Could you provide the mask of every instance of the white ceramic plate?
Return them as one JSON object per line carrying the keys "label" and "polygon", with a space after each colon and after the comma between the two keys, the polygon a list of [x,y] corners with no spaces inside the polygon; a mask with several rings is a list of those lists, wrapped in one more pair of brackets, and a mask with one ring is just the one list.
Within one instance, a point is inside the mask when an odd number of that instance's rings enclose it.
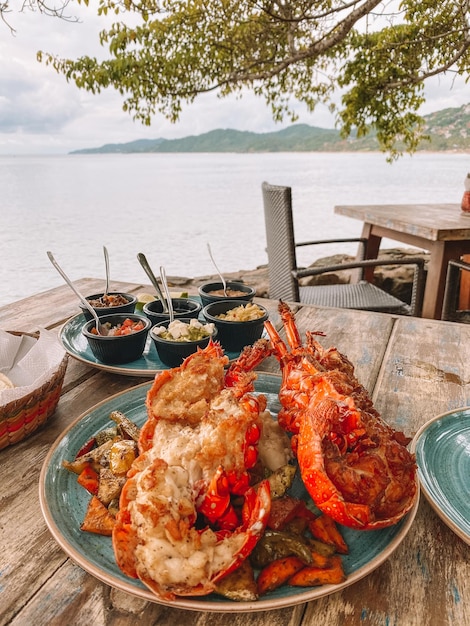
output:
{"label": "white ceramic plate", "polygon": [[416,434],[410,448],[416,455],[418,467],[418,474],[422,490],[432,507],[445,523],[462,539],[470,546],[470,406],[451,411],[437,416],[425,424]]}
{"label": "white ceramic plate", "polygon": [[[72,460],[81,446],[97,432],[110,425],[109,414],[114,410],[120,410],[140,426],[147,420],[144,401],[151,383],[144,383],[129,390],[116,395],[89,409],[70,425],[52,446],[44,462],[40,477],[39,490],[41,509],[50,532],[65,552],[86,571],[105,583],[144,599],[178,608],[203,611],[248,612],[276,609],[306,602],[334,593],[368,575],[390,557],[409,531],[417,510],[418,498],[411,512],[398,524],[385,529],[370,531],[358,531],[347,528],[340,529],[351,551],[342,558],[347,580],[342,584],[308,588],[282,587],[254,602],[237,602],[212,594],[204,597],[180,598],[172,602],[162,601],[150,592],[140,581],[132,579],[123,574],[116,564],[110,538],[80,531],[89,498],[87,492],[78,485],[75,475],[62,468],[62,459]],[[278,394],[281,376],[259,372],[255,390],[266,395],[270,411],[276,416],[279,409]],[[300,479],[291,490],[294,496],[308,499],[308,495]]]}

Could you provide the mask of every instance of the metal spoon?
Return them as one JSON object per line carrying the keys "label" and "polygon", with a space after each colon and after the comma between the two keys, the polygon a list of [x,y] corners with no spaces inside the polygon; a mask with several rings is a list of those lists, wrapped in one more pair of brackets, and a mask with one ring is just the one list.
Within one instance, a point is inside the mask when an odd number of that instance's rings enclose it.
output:
{"label": "metal spoon", "polygon": [[50,251],[47,251],[47,254],[51,262],[56,269],[65,281],[74,292],[80,300],[85,307],[89,310],[95,320],[96,329],[99,335],[105,335],[107,334],[102,325],[98,316],[96,312],[86,299],[77,289],[59,265]]}
{"label": "metal spoon", "polygon": [[146,273],[152,284],[156,292],[158,297],[162,304],[163,310],[164,313],[168,313],[168,308],[164,297],[157,280],[144,254],[138,252],[137,257],[141,265]]}
{"label": "metal spoon", "polygon": [[160,266],[160,274],[161,280],[166,296],[168,305],[169,321],[170,325],[174,319],[174,312],[172,304],[171,296],[169,290],[166,278],[165,270],[163,266]]}
{"label": "metal spoon", "polygon": [[223,286],[224,296],[227,297],[227,291],[226,282],[216,264],[212,254],[210,245],[211,244],[207,243],[207,246],[211,260],[221,280]]}
{"label": "metal spoon", "polygon": [[105,259],[106,280],[106,284],[105,293],[103,294],[103,298],[108,295],[109,289],[110,276],[109,271],[109,258],[108,251],[106,247],[107,246],[103,246],[104,257]]}

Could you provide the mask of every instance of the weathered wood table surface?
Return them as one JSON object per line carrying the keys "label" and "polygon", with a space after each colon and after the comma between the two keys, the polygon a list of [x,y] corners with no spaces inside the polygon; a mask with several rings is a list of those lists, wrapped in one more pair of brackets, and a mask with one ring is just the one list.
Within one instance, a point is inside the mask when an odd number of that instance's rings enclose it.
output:
{"label": "weathered wood table surface", "polygon": [[361,236],[368,240],[365,258],[370,259],[377,258],[382,238],[386,238],[398,241],[430,251],[423,305],[422,316],[439,320],[441,316],[448,262],[451,259],[459,259],[463,256],[470,254],[470,216],[461,212],[459,204],[383,204],[381,205],[350,205],[338,206],[334,208],[335,213],[361,220],[363,224]]}
{"label": "weathered wood table surface", "polygon": [[[401,544],[386,561],[366,577],[338,592],[308,603],[266,612],[230,613],[188,611],[146,601],[104,584],[81,569],[66,555],[52,537],[41,514],[38,492],[40,470],[50,446],[69,424],[96,403],[142,382],[142,378],[122,376],[102,371],[70,358],[60,401],[56,412],[42,428],[25,440],[0,451],[0,516],[1,539],[0,562],[0,623],[16,626],[129,625],[137,624],[175,626],[185,625],[214,626],[225,624],[249,626],[323,626],[327,625],[434,626],[470,624],[470,548],[445,525],[422,496],[413,525]],[[302,306],[297,311],[297,323],[302,332],[308,329],[326,332],[322,344],[336,346],[354,362],[359,379],[371,393],[377,408],[390,424],[412,436],[420,426],[436,415],[457,408],[470,405],[470,325],[346,310],[324,309]],[[78,312],[77,300],[68,287],[64,286],[0,308],[0,327],[5,330],[34,331],[40,328],[59,329],[67,319]],[[102,288],[102,280],[82,279],[76,283],[82,293],[95,293]],[[148,286],[113,282],[111,290],[131,292],[148,291]],[[275,324],[279,323],[276,301],[261,300],[269,309]],[[268,361],[264,368],[274,371],[277,365]]]}

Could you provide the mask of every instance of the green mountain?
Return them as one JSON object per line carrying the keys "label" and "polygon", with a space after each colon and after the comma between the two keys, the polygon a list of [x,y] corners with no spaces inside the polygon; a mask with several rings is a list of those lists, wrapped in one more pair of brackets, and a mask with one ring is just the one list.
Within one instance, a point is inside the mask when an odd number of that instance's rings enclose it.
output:
{"label": "green mountain", "polygon": [[[120,144],[106,144],[98,148],[91,148],[74,151],[70,154],[129,153],[202,153],[220,152],[243,153],[272,152],[322,152],[371,151],[378,150],[378,144],[373,134],[365,138],[359,139],[351,137],[343,140],[337,130],[315,127],[304,124],[296,124],[279,131],[266,133],[258,133],[228,129],[217,129],[200,135],[170,140],[162,138],[151,140],[144,139]],[[470,149],[470,103],[459,108],[449,108],[425,116],[426,132],[430,139],[421,143],[419,150],[438,151],[458,151]]]}

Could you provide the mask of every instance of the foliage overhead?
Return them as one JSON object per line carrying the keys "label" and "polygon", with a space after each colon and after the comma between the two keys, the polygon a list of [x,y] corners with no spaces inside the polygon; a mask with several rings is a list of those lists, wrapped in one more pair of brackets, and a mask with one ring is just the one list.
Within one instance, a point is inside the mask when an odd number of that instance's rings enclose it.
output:
{"label": "foliage overhead", "polygon": [[[241,96],[246,87],[265,99],[276,122],[286,118],[296,121],[295,104],[300,101],[312,112],[318,103],[329,104],[344,137],[354,131],[360,138],[374,130],[382,150],[395,157],[404,151],[413,152],[424,135],[423,118],[417,114],[424,101],[424,81],[444,72],[469,78],[470,60],[470,0],[228,0],[99,0],[98,14],[115,15],[116,21],[99,36],[108,53],[105,61],[85,56],[72,60],[40,52],[37,56],[79,87],[95,93],[111,86],[124,96],[123,109],[148,126],[157,111],[176,122],[184,104],[191,104],[199,94],[215,91],[221,98],[233,94]],[[334,104],[338,90],[341,94],[340,104]],[[76,0],[85,5],[89,0]]]}

